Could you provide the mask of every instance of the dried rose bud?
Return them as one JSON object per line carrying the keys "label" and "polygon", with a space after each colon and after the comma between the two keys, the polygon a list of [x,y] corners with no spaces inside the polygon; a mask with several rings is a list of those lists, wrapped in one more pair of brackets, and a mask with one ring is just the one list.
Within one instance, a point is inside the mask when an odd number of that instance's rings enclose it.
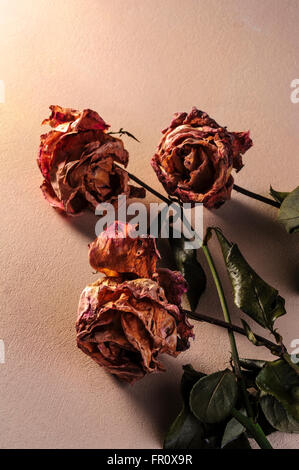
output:
{"label": "dried rose bud", "polygon": [[99,235],[89,246],[89,261],[91,266],[97,271],[102,272],[108,276],[118,276],[121,274],[131,274],[137,277],[151,278],[156,269],[156,263],[160,256],[156,246],[155,239],[149,236],[133,238],[135,229],[131,224],[126,224],[118,221],[115,222]]}
{"label": "dried rose bud", "polygon": [[158,356],[163,353],[176,357],[182,351],[189,347],[188,338],[192,335],[190,325],[187,329],[184,317],[178,306],[168,302],[163,289],[158,283],[150,279],[140,278],[123,282],[120,278],[105,277],[86,287],[81,295],[76,326],[78,347],[109,372],[115,375],[122,381],[133,383],[147,374],[165,369],[158,360]]}
{"label": "dried rose bud", "polygon": [[129,156],[121,140],[110,135],[106,132],[109,127],[97,113],[91,110],[87,109],[82,112],[58,106],[50,106],[51,112],[49,119],[44,120],[42,124],[48,124],[54,129],[46,134],[41,135],[41,140],[38,159],[38,164],[44,179],[41,188],[45,197],[51,205],[71,215],[79,213],[86,208],[95,208],[99,202],[115,202],[119,194],[135,197],[144,197],[146,192],[141,188],[136,188],[129,185],[129,178],[127,172],[116,166],[114,162],[127,166]]}
{"label": "dried rose bud", "polygon": [[208,208],[218,207],[229,199],[234,182],[231,172],[234,167],[238,172],[243,165],[241,156],[253,145],[248,132],[228,132],[225,127],[220,126],[204,112],[194,107],[190,113],[176,113],[173,118],[168,128],[162,131],[164,135],[151,162],[159,180],[170,195],[176,196],[183,202],[202,203]]}

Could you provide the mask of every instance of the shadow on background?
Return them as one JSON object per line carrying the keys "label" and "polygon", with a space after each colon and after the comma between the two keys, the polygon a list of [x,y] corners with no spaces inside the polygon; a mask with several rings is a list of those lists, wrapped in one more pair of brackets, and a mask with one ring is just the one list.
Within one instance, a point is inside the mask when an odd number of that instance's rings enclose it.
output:
{"label": "shadow on background", "polygon": [[77,216],[73,216],[65,217],[66,223],[68,223],[71,227],[79,232],[87,238],[91,242],[96,238],[95,231],[95,226],[98,219],[100,219],[91,211],[87,210],[82,214]]}
{"label": "shadow on background", "polygon": [[144,414],[149,423],[151,423],[153,433],[157,439],[157,445],[163,446],[163,441],[167,431],[181,409],[182,403],[180,392],[180,381],[183,370],[180,362],[163,355],[160,359],[167,371],[148,375],[132,386],[128,385],[121,385],[129,400],[135,404]]}

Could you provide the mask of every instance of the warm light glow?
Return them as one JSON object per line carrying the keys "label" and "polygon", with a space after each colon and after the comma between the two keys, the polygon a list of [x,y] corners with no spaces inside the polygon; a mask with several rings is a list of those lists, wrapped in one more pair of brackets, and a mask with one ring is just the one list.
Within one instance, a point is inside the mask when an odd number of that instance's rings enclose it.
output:
{"label": "warm light glow", "polygon": [[3,80],[0,80],[0,103],[4,103],[5,101],[5,85]]}

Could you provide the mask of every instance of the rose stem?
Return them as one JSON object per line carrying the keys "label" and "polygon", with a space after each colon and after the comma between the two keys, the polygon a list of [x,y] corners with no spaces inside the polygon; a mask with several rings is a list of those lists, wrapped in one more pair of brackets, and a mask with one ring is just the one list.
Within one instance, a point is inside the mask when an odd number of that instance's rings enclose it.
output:
{"label": "rose stem", "polygon": [[[130,179],[134,181],[138,184],[143,187],[151,193],[162,200],[164,202],[167,204],[171,204],[172,203],[171,199],[169,199],[157,191],[152,188],[134,175],[129,172],[126,170],[125,170],[127,173]],[[116,166],[118,166],[117,163]]]}
{"label": "rose stem", "polygon": [[[243,396],[244,402],[248,417],[248,419],[241,424],[245,425],[246,429],[251,432],[256,441],[261,448],[272,448],[271,444],[270,444],[260,426],[254,422],[253,417],[254,416],[253,412],[243,375],[242,374],[239,360],[239,356],[233,331],[229,328],[228,333],[231,346],[231,351],[235,372],[239,382]],[[227,304],[222,285],[210,251],[207,245],[203,243],[202,249],[206,257],[216,287],[223,312],[225,321],[229,325],[231,325],[230,315]],[[239,422],[238,416],[234,416]]]}
{"label": "rose stem", "polygon": [[280,208],[280,203],[271,199],[252,192],[239,186],[235,184],[233,185],[233,189],[242,194],[252,198],[258,200],[267,204],[275,207]]}
{"label": "rose stem", "polygon": [[260,448],[265,449],[273,449],[271,445],[265,435],[262,429],[258,423],[254,423],[251,419],[249,419],[237,410],[234,407],[232,410],[232,414],[236,420],[244,426],[254,437]]}
{"label": "rose stem", "polygon": [[[244,402],[248,416],[251,422],[250,431],[261,448],[272,448],[272,447],[260,427],[253,420],[253,411],[250,403],[243,376],[240,369],[239,357],[235,340],[234,334],[231,328],[232,325],[222,285],[214,264],[213,260],[207,245],[203,245],[202,248],[208,263],[216,286],[223,312],[225,321],[229,326],[228,333],[232,350],[232,357],[237,378],[238,378],[244,398]],[[131,179],[168,204],[170,204],[172,201],[155,190],[135,176],[128,172],[128,175]]]}
{"label": "rose stem", "polygon": [[[217,271],[211,254],[209,249],[207,245],[203,244],[202,249],[204,253],[208,263],[217,290],[225,321],[229,325],[231,325],[230,315],[227,304],[222,285]],[[235,338],[232,329],[228,329],[228,333],[231,346],[231,350],[233,362],[236,374],[239,380],[244,397],[247,412],[249,416],[253,416],[253,414],[244,382],[242,376],[237,348]]]}
{"label": "rose stem", "polygon": [[[194,320],[201,321],[219,326],[229,330],[231,330],[247,337],[246,331],[243,328],[233,324],[229,324],[222,320],[216,319],[207,315],[196,312],[188,311],[190,310],[183,309],[184,313],[190,318]],[[277,350],[277,355],[281,356],[281,349],[278,345],[263,337],[255,334],[256,339],[261,342],[266,346],[268,346],[273,350]]]}

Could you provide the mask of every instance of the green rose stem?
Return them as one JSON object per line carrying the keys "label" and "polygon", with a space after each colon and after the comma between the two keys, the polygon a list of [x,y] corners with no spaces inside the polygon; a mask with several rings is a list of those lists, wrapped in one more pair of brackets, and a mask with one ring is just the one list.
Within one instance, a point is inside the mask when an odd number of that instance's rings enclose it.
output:
{"label": "green rose stem", "polygon": [[[203,252],[207,260],[217,290],[225,321],[229,325],[231,325],[231,321],[229,312],[226,300],[221,282],[218,274],[211,254],[207,244],[203,244],[202,247]],[[244,381],[241,371],[236,343],[233,331],[229,328],[228,332],[231,348],[232,358],[235,370],[236,375],[239,381],[243,395],[247,413],[249,417],[253,416],[252,408],[250,404],[248,395]]]}
{"label": "green rose stem", "polygon": [[[233,331],[230,329],[228,333],[231,346],[231,351],[234,368],[244,399],[244,403],[248,417],[244,420],[242,414],[236,411],[233,415],[252,435],[260,447],[264,449],[271,449],[272,447],[261,428],[253,419],[254,414],[249,399],[249,397],[241,370],[239,360],[239,356]],[[204,253],[214,280],[223,312],[225,321],[229,325],[231,325],[230,315],[227,304],[222,285],[218,274],[211,254],[207,244],[202,245],[203,254]],[[240,418],[241,415],[242,421]]]}
{"label": "green rose stem", "polygon": [[275,207],[280,208],[280,203],[276,201],[272,200],[268,198],[252,192],[239,186],[235,184],[234,183],[233,188],[234,190],[242,194],[257,200],[263,202],[267,204]]}
{"label": "green rose stem", "polygon": [[253,420],[245,416],[237,410],[234,407],[232,410],[232,414],[236,420],[244,426],[254,437],[258,445],[263,449],[273,449],[271,445],[265,435],[262,429],[258,423],[254,423]]}
{"label": "green rose stem", "polygon": [[[235,413],[235,417],[252,435],[260,447],[264,449],[271,449],[272,447],[259,425],[254,422],[253,417],[253,413],[243,376],[242,375],[236,343],[232,327],[230,316],[221,282],[219,277],[210,252],[206,243],[204,243],[201,247],[206,258],[212,275],[214,280],[224,315],[225,322],[228,326],[228,333],[232,351],[232,358],[236,375],[240,385],[244,400],[244,402],[248,416],[246,420],[240,417],[238,412]],[[168,204],[172,204],[172,200],[165,197],[135,176],[128,172],[129,178],[146,189],[160,199]]]}

